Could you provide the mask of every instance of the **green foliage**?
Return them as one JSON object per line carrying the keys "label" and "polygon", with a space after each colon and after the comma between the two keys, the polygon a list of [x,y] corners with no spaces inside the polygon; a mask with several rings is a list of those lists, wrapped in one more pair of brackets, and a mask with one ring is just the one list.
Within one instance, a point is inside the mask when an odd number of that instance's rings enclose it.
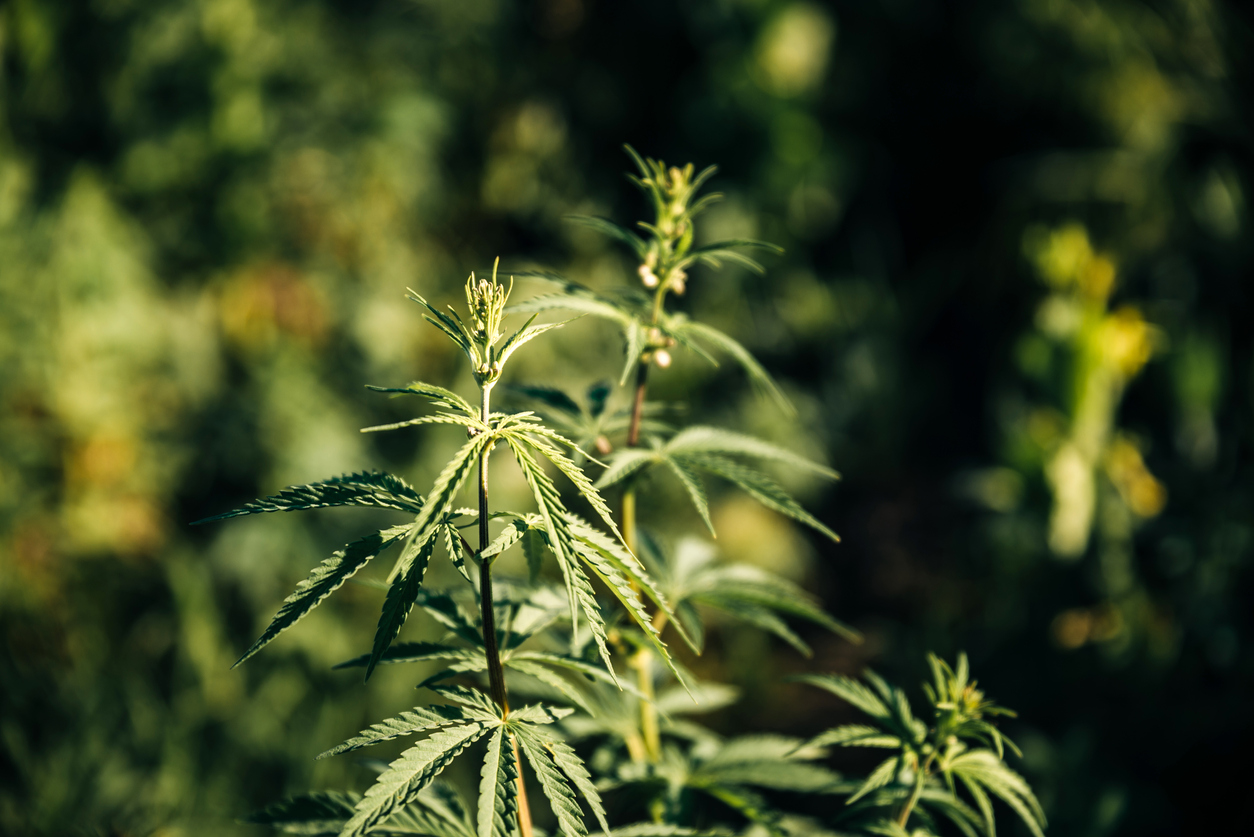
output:
{"label": "green foliage", "polygon": [[[1007,713],[986,702],[970,680],[964,656],[955,671],[933,657],[935,729],[914,718],[905,694],[868,672],[870,687],[841,676],[807,678],[869,713],[879,726],[843,726],[809,741],[764,733],[724,739],[688,717],[733,703],[737,690],[695,678],[669,651],[661,636],[669,625],[699,654],[708,632],[704,610],[767,631],[807,656],[812,650],[785,619],[801,619],[856,641],[861,638],[796,585],[761,568],[717,561],[713,551],[685,541],[673,555],[635,520],[635,496],[647,471],[661,465],[678,480],[710,532],[715,533],[704,476],[725,479],[766,507],[838,541],[837,535],[746,459],[834,480],[838,474],[783,447],[740,433],[701,424],[678,430],[646,418],[648,369],[669,364],[668,346],[680,343],[706,356],[701,340],[725,349],[787,406],[763,369],[731,338],[665,309],[666,296],[684,294],[690,267],[734,262],[760,271],[762,266],[735,248],[779,249],[747,238],[694,248],[693,220],[719,196],[694,197],[714,169],[667,168],[628,149],[641,172],[633,181],[651,197],[656,218],[639,224],[647,240],[605,219],[576,219],[629,245],[652,303],[627,292],[617,302],[567,282],[560,291],[508,308],[509,288],[471,276],[466,285],[468,316],[442,311],[411,290],[430,321],[468,357],[480,394],[479,409],[449,389],[421,382],[377,392],[425,397],[437,412],[365,429],[370,432],[440,425],[463,427],[468,437],[421,497],[396,477],[365,473],[293,488],[221,516],[355,504],[407,511],[413,519],[354,542],[322,564],[294,593],[242,662],[299,620],[385,547],[405,543],[390,573],[372,650],[336,667],[365,669],[367,679],[379,665],[443,663],[420,684],[441,700],[375,723],[318,757],[327,758],[415,735],[419,739],[391,761],[364,795],[314,794],[269,807],[253,819],[294,833],[399,834],[414,830],[440,837],[533,837],[526,775],[534,777],[563,837],[588,837],[585,807],[606,834],[689,835],[714,815],[752,824],[784,837],[796,824],[778,796],[848,794],[847,815],[836,819],[870,833],[895,833],[913,823],[928,830],[933,811],[969,834],[974,826],[992,835],[991,795],[1007,802],[1038,833],[1044,818],[1029,787],[1000,760],[1008,741],[984,717]],[[515,349],[563,323],[535,324],[538,314],[560,308],[612,319],[625,329],[625,379],[636,369],[636,390],[630,410],[608,411],[611,387],[596,383],[581,403],[550,385],[511,386],[511,392],[539,402],[557,417],[552,428],[532,412],[491,412],[490,397]],[[487,476],[492,452],[507,448],[534,503],[535,511],[491,510]],[[831,745],[889,748],[895,753],[855,785],[819,763]],[[475,814],[436,781],[453,761],[472,748],[482,753]],[[654,822],[612,832],[601,791],[617,793],[648,812]],[[446,631],[439,641],[395,642],[415,605]],[[467,586],[437,592],[425,586],[427,567],[441,548]],[[525,555],[528,584],[494,580],[493,568],[515,546]],[[551,471],[594,513],[595,525],[572,511]],[[621,526],[599,488],[624,487]],[[567,708],[540,702],[511,709],[510,691],[568,703]],[[478,508],[455,507],[477,468]],[[625,655],[638,683],[629,686],[615,671],[614,656]],[[549,554],[563,582],[556,589],[542,582]],[[530,318],[506,338],[505,317],[530,312]],[[565,738],[596,747],[587,765]],[[477,549],[462,533],[477,526]],[[584,467],[604,469],[595,484]],[[618,604],[611,616],[599,594]],[[959,783],[976,807],[956,796]]]}
{"label": "green foliage", "polygon": [[[956,668],[929,654],[933,683],[923,684],[932,717],[926,720],[914,717],[906,693],[869,671],[863,675],[868,685],[841,675],[805,676],[797,679],[831,692],[872,718],[876,725],[845,725],[828,730],[810,741],[808,747],[833,746],[895,750],[853,789],[847,801],[848,811],[837,821],[852,823],[872,833],[932,834],[936,829],[931,815],[941,815],[969,835],[979,832],[994,837],[996,831],[991,797],[1003,800],[1036,837],[1042,837],[1046,818],[1029,785],[1004,762],[1004,749],[1019,751],[987,718],[1015,714],[989,701],[970,678],[966,654],[959,654]],[[959,787],[970,797],[970,802],[959,797]]]}

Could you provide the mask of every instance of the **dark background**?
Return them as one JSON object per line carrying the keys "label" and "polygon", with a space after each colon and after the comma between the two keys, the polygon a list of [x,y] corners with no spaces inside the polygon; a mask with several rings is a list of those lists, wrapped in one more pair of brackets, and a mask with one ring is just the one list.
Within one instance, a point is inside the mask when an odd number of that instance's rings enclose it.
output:
{"label": "dark background", "polygon": [[[358,436],[356,428],[407,414],[360,384],[469,383],[465,369],[402,298],[405,286],[452,302],[469,269],[546,265],[599,289],[633,280],[633,266],[608,243],[561,220],[570,211],[643,218],[644,203],[623,179],[622,142],[672,163],[719,164],[726,200],[705,218],[706,238],[751,234],[785,246],[766,273],[696,271],[680,306],[740,337],[779,378],[800,408],[795,420],[753,397],[739,373],[680,354],[654,391],[690,403],[689,418],[750,431],[827,460],[845,476],[835,487],[788,482],[845,541],[827,545],[728,494],[715,496],[723,550],[797,579],[868,636],[862,647],[813,633],[815,660],[732,627],[715,636],[701,671],[744,688],[742,703],[712,718],[715,727],[813,733],[845,716],[833,702],[776,680],[789,672],[878,670],[907,685],[924,678],[924,651],[968,651],[982,686],[1021,715],[1008,725],[1057,835],[1203,833],[1240,808],[1251,736],[1251,433],[1250,176],[1251,28],[1236,5],[1192,0],[1018,0],[1014,2],[609,2],[605,0],[314,2],[271,0],[10,0],[0,12],[0,831],[12,834],[251,834],[235,819],[286,792],[365,783],[358,766],[310,758],[343,735],[411,703],[414,672],[383,672],[367,687],[328,666],[357,653],[371,633],[379,591],[352,585],[246,667],[228,670],[294,584],[370,515],[271,516],[194,530],[187,522],[286,485],[381,466],[423,485],[433,477],[453,435]],[[619,344],[605,329],[583,322],[528,350],[515,375],[577,388],[617,373]],[[499,496],[522,498],[517,479],[504,473]],[[673,504],[661,486],[645,518]],[[696,517],[657,521],[695,534]]]}

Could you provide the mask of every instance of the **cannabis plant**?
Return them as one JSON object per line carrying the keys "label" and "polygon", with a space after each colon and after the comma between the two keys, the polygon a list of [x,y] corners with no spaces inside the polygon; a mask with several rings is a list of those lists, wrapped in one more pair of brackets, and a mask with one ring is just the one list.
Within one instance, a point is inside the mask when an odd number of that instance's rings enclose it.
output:
{"label": "cannabis plant", "polygon": [[[933,727],[914,719],[903,695],[868,672],[874,691],[838,675],[810,679],[869,713],[882,727],[842,727],[809,741],[764,733],[726,739],[693,719],[736,700],[736,689],[696,678],[672,651],[675,642],[700,655],[712,616],[756,626],[808,655],[811,651],[789,621],[804,620],[857,642],[860,638],[796,585],[765,570],[721,559],[711,543],[692,538],[672,542],[637,517],[639,495],[659,490],[658,476],[676,481],[712,535],[708,480],[711,476],[834,542],[838,535],[802,507],[761,466],[772,464],[834,480],[837,473],[781,446],[728,429],[674,425],[674,411],[648,400],[649,372],[672,365],[671,349],[682,348],[711,364],[730,356],[787,418],[792,405],[766,371],[737,340],[674,309],[696,265],[765,268],[745,251],[779,252],[775,246],[746,238],[696,246],[695,219],[720,196],[697,194],[715,169],[670,168],[629,150],[654,214],[636,233],[605,218],[573,218],[626,244],[638,262],[637,283],[616,293],[601,293],[552,274],[527,274],[554,283],[551,291],[509,306],[514,283],[469,276],[465,313],[440,309],[411,290],[426,319],[465,354],[478,387],[477,403],[429,382],[371,389],[395,396],[416,395],[430,406],[421,415],[370,432],[457,424],[468,436],[424,494],[391,473],[357,473],[291,488],[217,517],[351,505],[396,510],[400,522],[342,547],[300,583],[240,662],[254,656],[384,551],[397,547],[371,649],[337,667],[363,669],[367,680],[379,665],[440,661],[447,666],[418,684],[431,701],[376,724],[319,756],[337,756],[407,735],[421,738],[384,769],[364,795],[323,791],[276,803],[252,820],[301,834],[420,834],[444,837],[529,837],[534,834],[528,785],[533,777],[563,837],[585,837],[589,813],[601,829],[625,837],[681,837],[754,825],[774,834],[819,832],[828,826],[871,833],[932,833],[938,811],[965,833],[994,833],[990,795],[1008,803],[1034,829],[1044,820],[1030,790],[1001,760],[1009,741],[986,719],[1000,713],[969,682],[965,657],[955,672],[934,659]],[[608,319],[623,332],[622,400],[608,383],[596,384],[580,399],[546,384],[528,382],[500,385],[519,404],[529,401],[546,415],[523,409],[492,411],[490,399],[515,351],[563,322],[536,324],[540,314],[557,311]],[[489,506],[488,465],[497,451],[508,452],[529,488],[535,506],[511,511]],[[823,763],[833,745],[891,747],[896,753],[863,782],[851,783]],[[472,806],[439,775],[471,748],[481,763],[477,802]],[[445,630],[440,642],[396,641],[414,606]],[[820,820],[799,818],[785,804],[801,795],[849,799]],[[425,584],[426,569],[438,551],[450,559],[464,583],[443,591]],[[493,567],[513,548],[526,556],[527,578],[503,578]],[[591,510],[591,520],[573,512],[566,498],[577,498]],[[475,506],[457,505],[473,474]],[[601,794],[615,795],[612,818]],[[620,678],[615,661],[635,672]],[[978,808],[958,797],[958,783]],[[528,318],[506,329],[511,314]],[[519,693],[536,699],[518,706]]]}

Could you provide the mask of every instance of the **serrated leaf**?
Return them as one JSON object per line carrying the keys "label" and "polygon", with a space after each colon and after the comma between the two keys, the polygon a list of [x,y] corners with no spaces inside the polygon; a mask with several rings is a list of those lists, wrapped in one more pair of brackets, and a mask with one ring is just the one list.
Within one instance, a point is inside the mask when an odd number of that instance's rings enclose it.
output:
{"label": "serrated leaf", "polygon": [[893,781],[898,770],[899,756],[895,755],[887,759],[875,768],[854,794],[847,800],[846,804],[851,804],[863,796],[872,791],[885,786]]}
{"label": "serrated leaf", "polygon": [[544,553],[547,549],[543,534],[540,530],[529,526],[523,534],[521,539],[523,552],[527,563],[529,580],[533,585],[540,576]]}
{"label": "serrated leaf", "polygon": [[561,390],[551,387],[539,385],[507,384],[506,389],[534,399],[554,409],[571,416],[579,416],[582,412],[579,406],[571,397]]}
{"label": "serrated leaf", "polygon": [[469,475],[478,458],[493,440],[489,434],[478,434],[470,439],[450,460],[438,476],[415,522],[415,526],[419,532],[424,532],[449,513],[459,491]]}
{"label": "serrated leaf", "polygon": [[518,770],[513,747],[503,727],[496,730],[489,741],[481,774],[478,819],[477,837],[509,837],[514,833],[517,814]]}
{"label": "serrated leaf", "polygon": [[457,725],[479,720],[469,717],[461,707],[442,705],[434,705],[405,711],[394,717],[372,725],[358,735],[318,755],[316,759],[323,759],[406,735],[429,731],[440,727]]}
{"label": "serrated leaf", "polygon": [[621,448],[614,452],[609,460],[609,466],[600,476],[595,484],[599,488],[605,488],[620,482],[652,464],[658,462],[657,454],[649,450],[638,448]]}
{"label": "serrated leaf", "polygon": [[814,473],[832,479],[839,479],[838,473],[784,448],[754,437],[714,427],[704,426],[694,426],[685,429],[670,439],[663,448],[669,453],[710,453],[722,455],[743,455],[778,462],[793,468]]}
{"label": "serrated leaf", "polygon": [[567,512],[553,483],[541,468],[538,462],[524,447],[527,442],[507,433],[506,439],[535,498],[549,543],[563,574],[570,605],[573,642],[578,643],[578,613],[582,612],[589,625],[594,640],[608,669],[612,670],[604,623],[593,591],[584,573],[577,563],[574,541],[567,519]]}
{"label": "serrated leaf", "polygon": [[612,320],[625,327],[636,319],[633,313],[625,309],[616,302],[600,296],[577,284],[570,282],[563,282],[562,292],[546,294],[506,307],[506,313],[535,313],[553,310],[568,310]]}
{"label": "serrated leaf", "polygon": [[888,734],[875,727],[863,725],[846,725],[825,731],[807,742],[807,746],[818,747],[833,745],[852,747],[890,748],[894,749],[902,747],[903,743],[899,737]]}
{"label": "serrated leaf", "polygon": [[667,457],[666,462],[686,490],[692,502],[712,536],[717,537],[709,512],[708,503],[704,486],[698,474],[684,462],[673,457]]}
{"label": "serrated leaf", "polygon": [[392,814],[397,808],[410,802],[467,747],[486,733],[489,727],[484,723],[437,729],[431,736],[407,750],[381,775],[357,805],[354,815],[345,825],[339,837],[359,837]]}
{"label": "serrated leaf", "polygon": [[372,651],[366,667],[365,679],[368,680],[383,655],[404,624],[417,598],[431,556],[434,550],[437,531],[433,529],[424,536],[420,535],[411,540],[398,564],[399,572],[387,592],[375,634]]}
{"label": "serrated leaf", "polygon": [[477,713],[485,720],[495,721],[499,718],[502,710],[491,698],[488,694],[478,690],[456,685],[442,685],[428,682],[419,687],[429,689],[445,699],[462,705],[473,714]]}
{"label": "serrated leaf", "polygon": [[832,675],[804,675],[791,678],[797,682],[806,683],[831,692],[873,718],[888,720],[892,717],[888,707],[881,698],[861,683],[851,678],[834,674]]}
{"label": "serrated leaf", "polygon": [[[469,649],[429,642],[407,642],[405,643],[393,643],[379,659],[378,664],[383,665],[395,663],[422,662],[446,659],[452,659],[464,661],[477,661],[484,658],[483,650]],[[365,654],[358,657],[336,664],[333,670],[355,667],[364,667],[370,662],[371,654]]]}
{"label": "serrated leaf", "polygon": [[539,325],[528,325],[516,332],[503,345],[497,356],[501,364],[505,363],[515,350],[520,348],[528,342],[546,332],[567,325],[571,320]]}
{"label": "serrated leaf", "polygon": [[347,505],[387,508],[418,514],[422,511],[423,498],[401,478],[382,472],[360,472],[335,477],[324,481],[287,487],[277,494],[252,502],[232,511],[195,521],[192,526],[249,514],[304,510]]}
{"label": "serrated leaf", "polygon": [[565,216],[565,220],[588,227],[627,244],[638,259],[644,259],[647,254],[647,244],[640,237],[612,221],[601,217],[572,214]]}
{"label": "serrated leaf", "polygon": [[367,389],[377,392],[395,394],[412,394],[424,396],[437,406],[460,411],[470,417],[478,417],[479,412],[458,394],[445,388],[419,381],[415,381],[402,388],[392,388],[367,385]]}
{"label": "serrated leaf", "polygon": [[517,729],[515,733],[522,750],[533,770],[556,818],[559,832],[567,837],[587,837],[588,833],[583,821],[583,814],[567,781],[553,760],[548,749],[550,743],[525,726]]}
{"label": "serrated leaf", "polygon": [[360,799],[360,794],[343,792],[315,792],[274,803],[247,818],[248,822],[271,826],[287,833],[306,835],[337,834],[345,821],[353,815],[355,806]]}
{"label": "serrated leaf", "polygon": [[752,382],[769,396],[786,415],[795,415],[795,408],[783,393],[770,375],[744,346],[728,335],[710,326],[684,318],[672,317],[667,322],[667,331],[682,335],[686,338],[704,341],[730,355],[748,374]]}
{"label": "serrated leaf", "polygon": [[626,385],[633,371],[638,367],[646,345],[646,328],[643,323],[634,320],[624,326],[624,361],[619,381],[620,386]]}
{"label": "serrated leaf", "polygon": [[413,525],[404,525],[377,532],[349,544],[321,563],[284,601],[283,605],[261,636],[233,666],[239,666],[286,630],[294,625],[378,554],[410,533]]}
{"label": "serrated leaf", "polygon": [[537,662],[523,658],[512,657],[502,663],[505,667],[536,679],[554,689],[588,714],[595,714],[594,710],[585,697],[570,681]]}
{"label": "serrated leaf", "polygon": [[557,767],[565,774],[591,810],[605,833],[609,835],[609,828],[600,796],[584,763],[570,746],[560,741],[549,741],[548,751]]}
{"label": "serrated leaf", "polygon": [[766,507],[792,518],[813,528],[836,542],[840,541],[839,536],[815,518],[802,507],[775,482],[763,474],[727,458],[711,454],[682,454],[673,457],[691,467],[699,468],[731,482]]}

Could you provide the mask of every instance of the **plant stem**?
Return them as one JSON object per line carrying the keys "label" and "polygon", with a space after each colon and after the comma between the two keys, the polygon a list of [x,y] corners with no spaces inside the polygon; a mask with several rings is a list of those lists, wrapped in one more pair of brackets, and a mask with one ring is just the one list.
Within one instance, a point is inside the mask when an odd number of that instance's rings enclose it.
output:
{"label": "plant stem", "polygon": [[[490,559],[480,559],[480,587],[481,615],[491,694],[492,698],[501,708],[504,715],[508,715],[509,707],[497,642],[493,601]],[[480,453],[478,470],[479,482],[479,549],[481,553],[489,544],[488,468],[489,446]],[[482,389],[481,420],[487,425],[489,415],[490,386]]]}
{"label": "plant stem", "polygon": [[[508,717],[509,707],[502,664],[497,643],[491,573],[491,559],[480,558],[480,602],[485,652],[487,660],[491,697],[501,708],[503,717]],[[479,459],[479,552],[483,552],[489,544],[488,461],[491,451],[490,445],[481,452]],[[533,827],[522,768],[522,762],[516,737],[510,735],[510,740],[518,770],[517,782],[518,790],[518,817],[520,837],[533,837]],[[486,426],[489,419],[490,386],[482,389],[481,419]]]}
{"label": "plant stem", "polygon": [[922,766],[917,772],[915,784],[911,794],[897,818],[897,824],[904,829],[914,808],[919,800],[931,764],[935,756],[934,751],[926,760]]}

